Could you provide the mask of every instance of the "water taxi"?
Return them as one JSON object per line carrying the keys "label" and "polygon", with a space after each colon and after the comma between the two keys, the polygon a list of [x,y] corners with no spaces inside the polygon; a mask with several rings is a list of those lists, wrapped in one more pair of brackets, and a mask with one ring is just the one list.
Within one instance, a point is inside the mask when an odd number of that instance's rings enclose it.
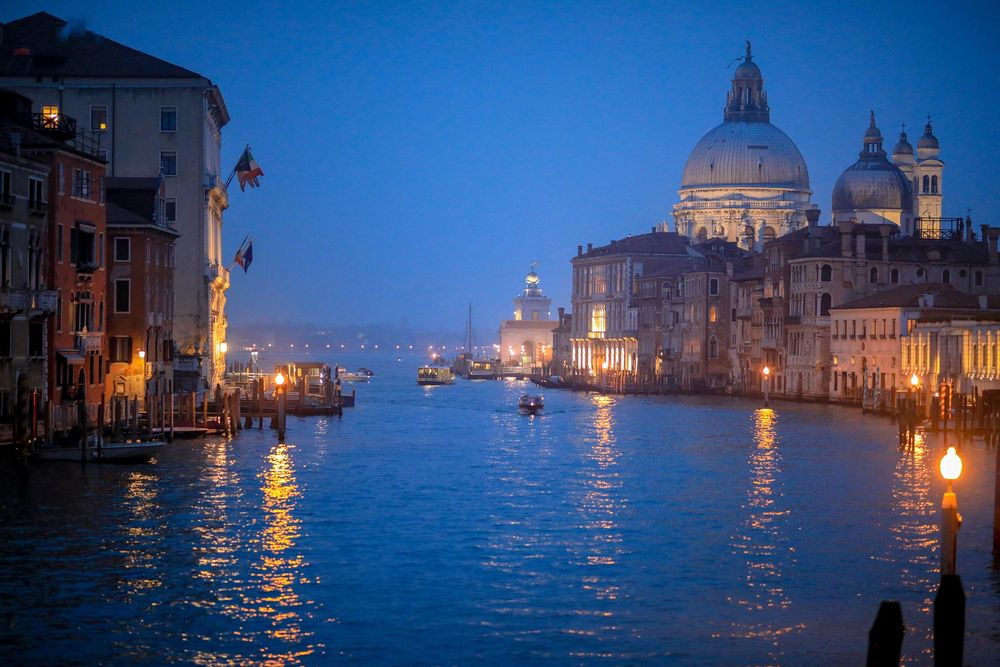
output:
{"label": "water taxi", "polygon": [[490,360],[470,360],[466,367],[465,378],[471,380],[493,380],[497,379],[496,361]]}
{"label": "water taxi", "polygon": [[417,383],[421,385],[438,385],[453,384],[455,376],[451,369],[447,367],[427,366],[423,366],[418,369],[417,374]]}
{"label": "water taxi", "polygon": [[535,395],[523,394],[520,398],[518,404],[519,410],[524,413],[534,415],[542,411],[544,407],[544,398],[540,395]]}

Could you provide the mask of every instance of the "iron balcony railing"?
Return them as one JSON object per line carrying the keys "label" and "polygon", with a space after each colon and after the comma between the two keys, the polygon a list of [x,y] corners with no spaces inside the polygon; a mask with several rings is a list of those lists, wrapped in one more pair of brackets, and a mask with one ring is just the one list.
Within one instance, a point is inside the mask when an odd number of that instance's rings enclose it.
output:
{"label": "iron balcony railing", "polygon": [[76,332],[76,337],[77,349],[80,354],[85,354],[89,352],[100,352],[103,336],[103,332]]}

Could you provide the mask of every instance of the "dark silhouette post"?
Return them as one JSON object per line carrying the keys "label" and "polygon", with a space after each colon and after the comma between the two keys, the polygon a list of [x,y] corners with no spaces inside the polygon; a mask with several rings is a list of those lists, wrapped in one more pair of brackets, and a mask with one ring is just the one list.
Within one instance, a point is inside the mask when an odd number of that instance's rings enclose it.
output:
{"label": "dark silhouette post", "polygon": [[869,641],[866,667],[898,667],[901,655],[901,647],[905,629],[903,622],[900,603],[896,601],[882,601],[875,620],[869,632]]}

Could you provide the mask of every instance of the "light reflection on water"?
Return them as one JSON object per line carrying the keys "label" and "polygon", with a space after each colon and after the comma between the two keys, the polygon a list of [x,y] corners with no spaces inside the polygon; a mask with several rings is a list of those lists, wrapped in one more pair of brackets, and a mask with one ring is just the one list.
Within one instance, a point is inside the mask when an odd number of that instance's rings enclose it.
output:
{"label": "light reflection on water", "polygon": [[794,549],[785,533],[785,525],[790,512],[785,506],[782,480],[782,457],[779,439],[777,435],[778,417],[776,410],[761,407],[752,414],[752,445],[747,460],[750,476],[744,505],[745,517],[742,522],[742,531],[735,536],[731,545],[735,553],[745,559],[744,590],[736,591],[733,601],[745,611],[742,619],[733,624],[733,637],[766,640],[773,648],[769,656],[776,659],[780,657],[779,638],[790,632],[805,629],[803,623],[777,624],[772,620],[788,618],[788,614],[775,614],[773,610],[786,610],[793,604],[785,586],[785,569],[794,563]]}

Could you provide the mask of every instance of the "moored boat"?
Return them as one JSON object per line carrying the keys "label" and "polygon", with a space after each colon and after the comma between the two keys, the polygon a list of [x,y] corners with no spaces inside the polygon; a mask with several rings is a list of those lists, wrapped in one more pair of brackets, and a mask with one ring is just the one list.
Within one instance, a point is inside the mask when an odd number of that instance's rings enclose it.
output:
{"label": "moored boat", "polygon": [[103,443],[99,446],[92,438],[84,449],[78,446],[52,446],[48,445],[35,447],[32,452],[32,457],[38,460],[82,461],[93,462],[147,462],[165,445],[165,441],[157,439],[137,439],[132,441]]}
{"label": "moored boat", "polygon": [[541,395],[535,395],[523,394],[520,398],[518,404],[519,410],[528,414],[536,414],[542,411],[544,407],[544,397]]}
{"label": "moored boat", "polygon": [[420,385],[439,385],[454,384],[455,375],[449,367],[428,366],[423,366],[418,369],[417,374],[417,383]]}

